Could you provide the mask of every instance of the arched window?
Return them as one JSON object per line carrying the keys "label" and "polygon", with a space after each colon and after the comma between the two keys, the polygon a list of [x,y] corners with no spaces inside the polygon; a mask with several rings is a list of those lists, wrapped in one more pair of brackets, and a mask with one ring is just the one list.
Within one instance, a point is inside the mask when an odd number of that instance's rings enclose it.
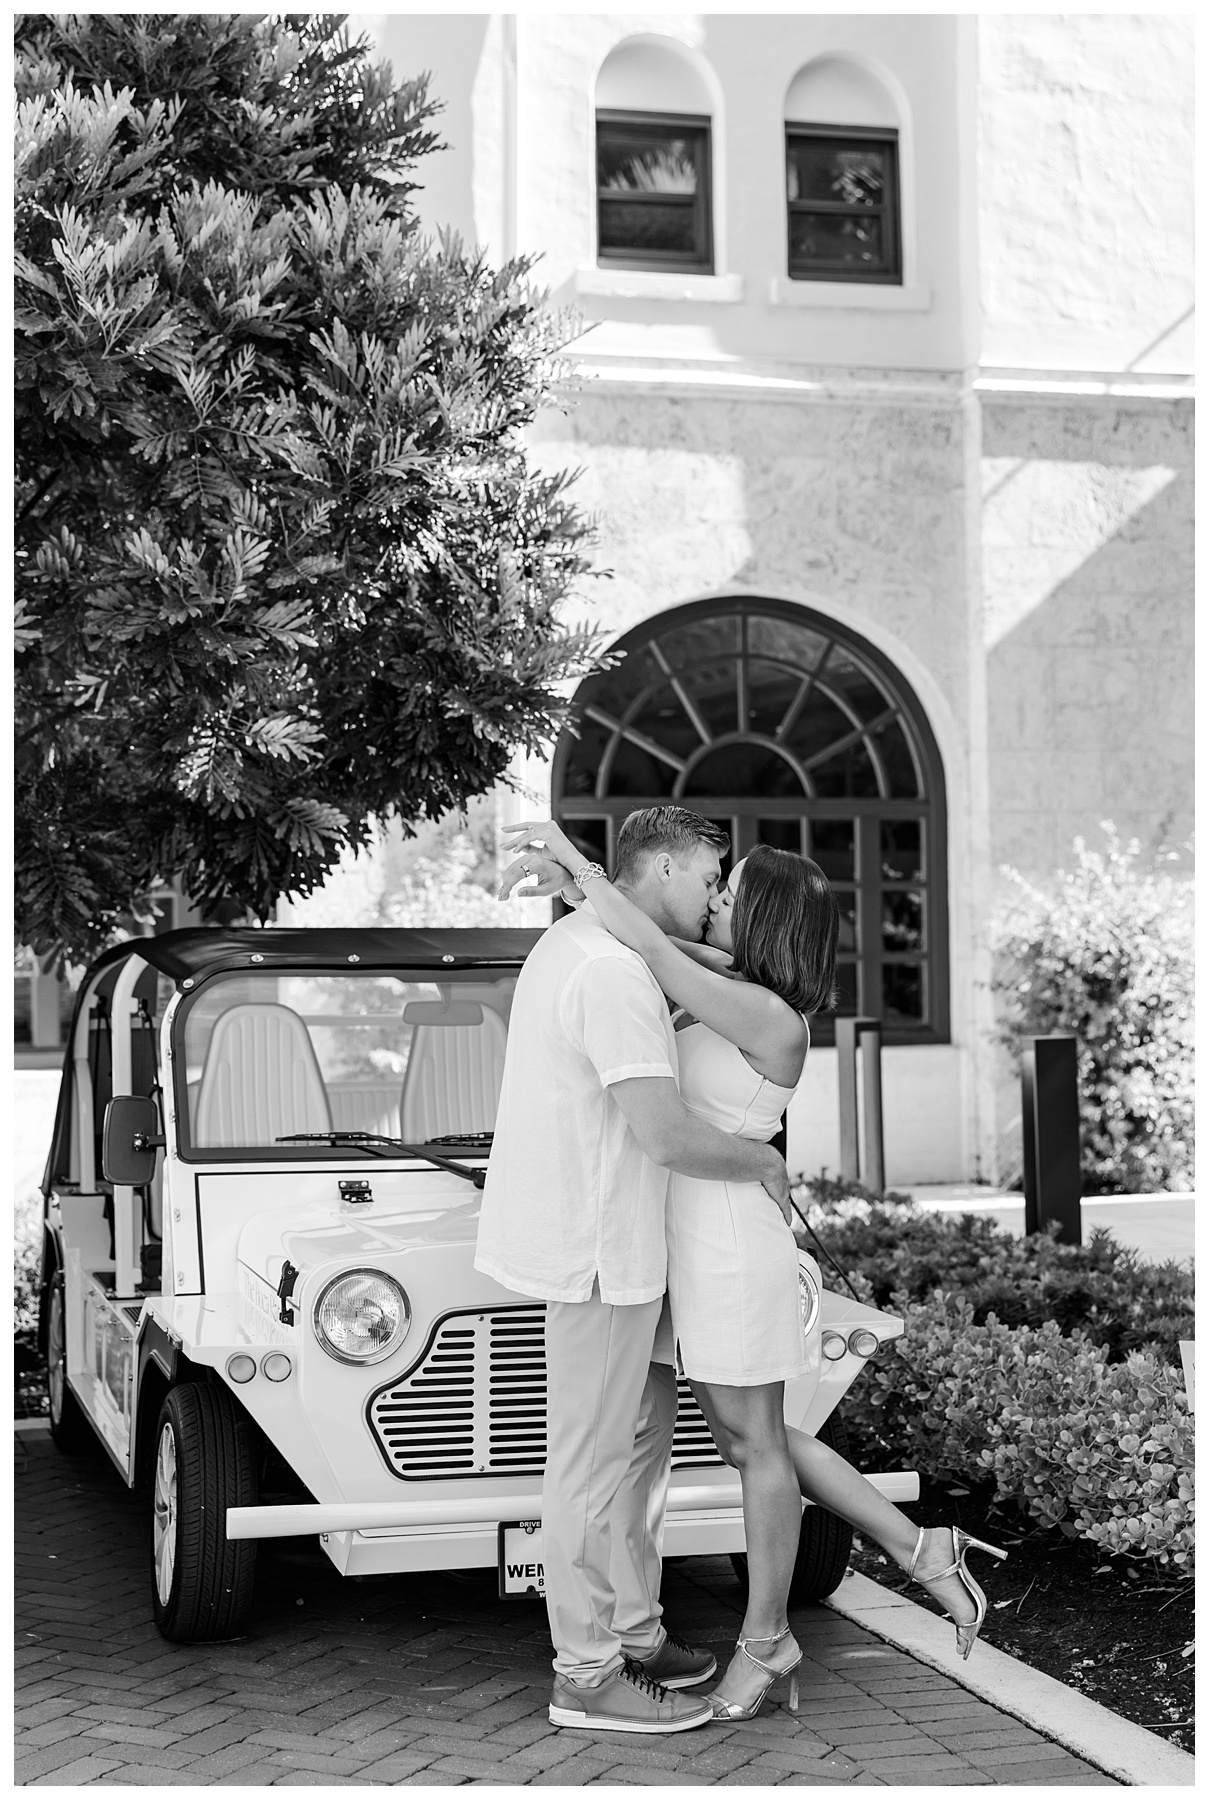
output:
{"label": "arched window", "polygon": [[792,280],[847,281],[901,285],[903,280],[899,153],[899,120],[892,100],[869,70],[838,56],[823,56],[802,69],[791,84],[785,105],[789,275]]}
{"label": "arched window", "polygon": [[596,82],[597,261],[603,266],[698,273],[714,272],[712,103],[707,83],[681,47],[643,37],[618,45],[603,63]]}
{"label": "arched window", "polygon": [[[828,875],[841,905],[841,1012],[881,1017],[888,1042],[944,1041],[948,1034],[944,785],[939,755],[922,708],[900,673],[869,643],[803,606],[745,597],[692,604],[660,615],[627,634],[612,648],[618,665],[583,682],[574,699],[573,729],[563,730],[555,753],[552,790],[555,814],[584,850],[611,867],[616,830],[632,809],[677,802],[716,820],[729,833],[736,858],[761,842],[811,855]],[[819,1018],[815,1041],[830,1041],[829,1022]]]}

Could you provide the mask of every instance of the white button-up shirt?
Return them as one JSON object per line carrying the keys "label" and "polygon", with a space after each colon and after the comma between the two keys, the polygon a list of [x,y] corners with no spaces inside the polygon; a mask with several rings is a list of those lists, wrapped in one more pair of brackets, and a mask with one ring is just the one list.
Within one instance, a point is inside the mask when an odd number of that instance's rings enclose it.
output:
{"label": "white button-up shirt", "polygon": [[505,1068],[484,1192],[475,1266],[512,1290],[547,1301],[578,1302],[589,1300],[596,1280],[604,1303],[626,1305],[648,1302],[663,1294],[666,1283],[665,1200],[669,1172],[646,1157],[609,1090],[613,1083],[636,1077],[678,1077],[675,1036],[663,994],[642,958],[611,936],[590,910],[583,909],[554,923],[531,952],[518,978],[511,1014]]}

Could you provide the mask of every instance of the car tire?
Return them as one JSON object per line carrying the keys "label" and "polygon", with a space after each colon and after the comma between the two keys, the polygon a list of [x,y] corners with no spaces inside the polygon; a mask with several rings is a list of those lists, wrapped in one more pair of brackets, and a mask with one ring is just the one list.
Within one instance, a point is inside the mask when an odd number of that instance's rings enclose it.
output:
{"label": "car tire", "polygon": [[255,1540],[228,1540],[225,1528],[226,1508],[255,1504],[258,1496],[257,1451],[252,1423],[224,1389],[201,1383],[184,1383],[170,1390],[160,1410],[154,1447],[151,1570],[154,1619],[161,1634],[170,1641],[186,1643],[227,1639],[239,1635],[251,1606],[256,1562]]}
{"label": "car tire", "polygon": [[50,1435],[57,1449],[67,1455],[95,1454],[100,1446],[98,1437],[67,1383],[66,1354],[65,1278],[62,1269],[55,1269],[46,1291],[47,1323],[47,1387]]}
{"label": "car tire", "polygon": [[[816,1506],[804,1508],[797,1553],[789,1590],[789,1600],[798,1605],[824,1599],[838,1588],[848,1565],[853,1539],[853,1527],[836,1515]],[[833,1412],[819,1429],[817,1438],[847,1460],[848,1437],[841,1415]],[[746,1592],[748,1579],[746,1553],[733,1553],[730,1559],[735,1573]]]}

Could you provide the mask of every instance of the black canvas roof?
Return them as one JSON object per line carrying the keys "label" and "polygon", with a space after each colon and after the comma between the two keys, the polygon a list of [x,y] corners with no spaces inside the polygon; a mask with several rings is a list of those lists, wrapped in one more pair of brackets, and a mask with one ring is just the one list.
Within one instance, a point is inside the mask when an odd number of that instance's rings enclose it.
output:
{"label": "black canvas roof", "polygon": [[542,934],[540,930],[471,928],[379,929],[214,928],[189,928],[129,940],[107,951],[92,967],[115,962],[135,953],[178,983],[199,980],[218,971],[296,967],[366,968],[474,966],[480,964],[520,964]]}

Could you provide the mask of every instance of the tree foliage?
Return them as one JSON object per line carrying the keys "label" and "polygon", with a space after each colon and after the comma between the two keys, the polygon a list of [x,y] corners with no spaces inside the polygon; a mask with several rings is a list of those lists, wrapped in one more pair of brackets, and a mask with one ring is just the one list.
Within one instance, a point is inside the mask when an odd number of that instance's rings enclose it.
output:
{"label": "tree foliage", "polygon": [[1136,842],[1123,848],[1111,824],[1105,824],[1106,852],[1097,854],[1077,839],[1075,869],[1061,876],[1053,893],[1043,893],[1008,869],[1012,900],[998,922],[996,985],[1005,1005],[1005,1041],[1017,1054],[1023,1037],[1072,1032],[1077,1039],[1084,1192],[1147,1192],[1188,1188],[1193,1177],[1193,987],[1192,898],[1190,884],[1169,870],[1145,868]]}
{"label": "tree foliage", "polygon": [[347,846],[367,843],[374,817],[434,817],[498,781],[514,749],[547,743],[564,716],[560,684],[591,664],[592,635],[566,625],[558,608],[585,569],[586,525],[566,495],[567,479],[528,467],[522,431],[552,391],[569,325],[545,310],[523,258],[496,270],[453,238],[421,239],[406,176],[437,143],[425,77],[400,83],[332,18],[318,15],[18,15],[16,195],[17,932],[41,952],[91,955],[158,878],[177,876],[209,915],[232,903],[267,919],[279,894],[311,892]]}

